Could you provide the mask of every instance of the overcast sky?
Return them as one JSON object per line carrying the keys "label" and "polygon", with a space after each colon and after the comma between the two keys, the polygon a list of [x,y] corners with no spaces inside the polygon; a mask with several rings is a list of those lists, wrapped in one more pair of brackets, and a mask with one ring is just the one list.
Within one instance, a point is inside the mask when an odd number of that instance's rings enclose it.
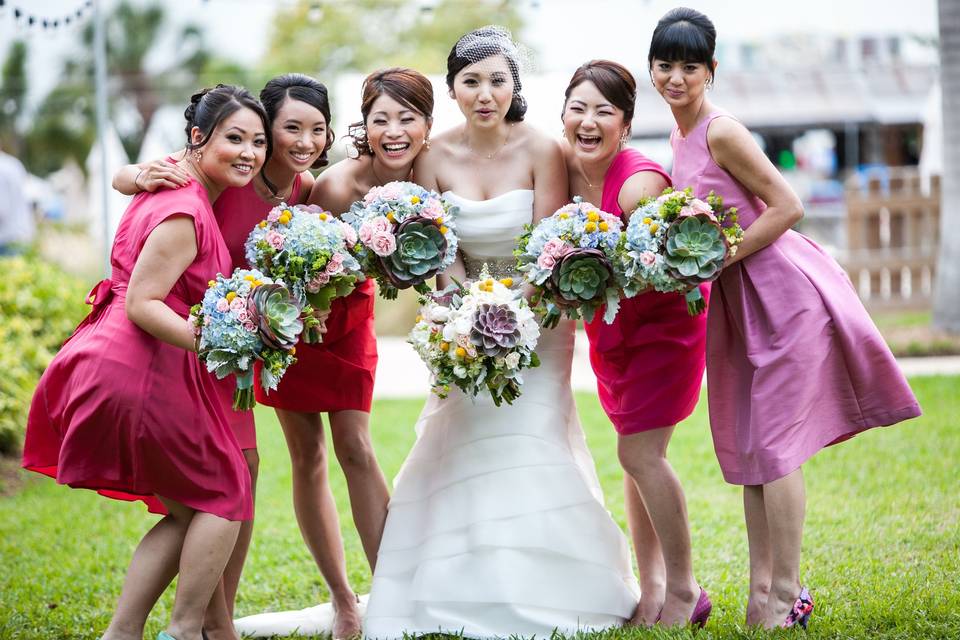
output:
{"label": "overcast sky", "polygon": [[[675,0],[517,0],[527,19],[523,41],[537,52],[538,68],[543,71],[573,69],[587,57],[606,57],[634,66],[644,56],[656,20],[679,3]],[[720,42],[770,37],[790,33],[827,33],[841,35],[906,33],[935,35],[937,27],[936,0],[703,0],[680,0],[708,14],[716,24]],[[256,61],[264,52],[270,18],[278,6],[293,4],[292,0],[161,0],[175,20],[189,20],[206,28],[212,48],[218,48],[224,56],[248,63]],[[38,31],[26,34],[30,43],[32,93],[35,98],[51,88],[63,58],[75,45],[77,34],[62,29],[55,32]],[[82,0],[6,0],[7,7],[0,16],[0,56],[5,56],[8,42],[25,34],[17,29],[10,6],[20,6],[37,15],[52,17],[69,13],[83,4]],[[117,0],[100,0],[108,8]],[[460,34],[451,34],[452,41]]]}

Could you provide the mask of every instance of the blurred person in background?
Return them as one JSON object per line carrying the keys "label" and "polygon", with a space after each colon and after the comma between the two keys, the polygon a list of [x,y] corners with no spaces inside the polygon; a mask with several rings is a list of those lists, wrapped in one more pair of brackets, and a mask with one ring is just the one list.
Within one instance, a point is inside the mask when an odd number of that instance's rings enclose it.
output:
{"label": "blurred person in background", "polygon": [[35,237],[36,226],[25,195],[23,186],[28,175],[23,165],[17,158],[6,153],[0,148],[0,256],[17,254],[30,245]]}

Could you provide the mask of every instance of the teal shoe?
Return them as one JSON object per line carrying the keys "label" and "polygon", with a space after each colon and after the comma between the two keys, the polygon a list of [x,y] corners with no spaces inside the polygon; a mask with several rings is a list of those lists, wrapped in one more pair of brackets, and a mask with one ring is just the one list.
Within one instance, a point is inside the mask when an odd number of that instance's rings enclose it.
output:
{"label": "teal shoe", "polygon": [[164,631],[161,631],[158,635],[157,640],[175,640],[177,639]]}

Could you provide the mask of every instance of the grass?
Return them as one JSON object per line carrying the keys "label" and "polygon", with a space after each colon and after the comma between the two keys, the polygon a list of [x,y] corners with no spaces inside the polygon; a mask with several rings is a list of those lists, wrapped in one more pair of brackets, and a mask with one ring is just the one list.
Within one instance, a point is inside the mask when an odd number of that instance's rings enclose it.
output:
{"label": "grass", "polygon": [[919,357],[956,355],[960,354],[960,335],[947,332],[932,326],[932,312],[928,310],[893,310],[872,312],[872,318],[892,351],[897,357]]}
{"label": "grass", "polygon": [[[873,430],[843,445],[824,450],[805,466],[809,502],[802,572],[818,603],[808,636],[812,638],[960,638],[960,503],[957,498],[960,452],[960,377],[931,377],[912,380],[926,415],[899,427]],[[0,639],[52,638],[93,640],[106,627],[134,545],[154,520],[138,505],[122,504],[21,472],[16,493],[0,498]],[[697,575],[714,600],[714,614],[700,638],[794,637],[792,633],[742,630],[747,583],[746,541],[739,489],[723,483],[713,452],[703,402],[694,415],[677,429],[669,454],[687,490]],[[290,471],[282,436],[271,413],[260,407],[257,418],[262,458],[256,533],[238,599],[238,614],[306,607],[326,599],[326,590],[299,535],[290,503]],[[582,393],[577,399],[610,509],[619,523],[626,526],[614,435],[594,397]],[[421,401],[377,401],[372,415],[378,454],[388,477],[394,476],[413,439],[412,429]],[[342,475],[334,469],[332,477],[342,516],[350,575],[355,589],[366,593],[370,578],[349,512]],[[594,636],[607,639],[693,637],[688,630],[617,630]],[[151,616],[146,638],[153,638],[169,615],[173,589],[169,589]]]}

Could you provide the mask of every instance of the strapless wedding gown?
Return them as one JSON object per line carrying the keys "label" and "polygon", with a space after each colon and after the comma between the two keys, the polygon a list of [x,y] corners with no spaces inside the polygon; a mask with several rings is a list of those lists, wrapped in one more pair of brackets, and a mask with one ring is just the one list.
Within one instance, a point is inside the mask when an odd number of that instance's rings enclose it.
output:
{"label": "strapless wedding gown", "polygon": [[[542,364],[523,373],[522,395],[511,405],[495,406],[488,394],[472,399],[454,388],[446,400],[430,395],[416,425],[417,439],[396,479],[369,599],[361,597],[365,606],[364,631],[367,638],[392,639],[408,634],[447,632],[474,638],[525,636],[549,637],[554,629],[566,635],[620,625],[632,615],[640,595],[625,537],[604,506],[602,493],[576,410],[570,383],[575,323],[564,319],[555,330],[543,330],[537,348]],[[450,192],[443,194],[461,209],[456,221],[468,277],[476,277],[485,262],[494,278],[515,275],[512,251],[524,225],[532,221],[533,191],[515,190],[485,201],[468,200]],[[333,612],[328,603],[305,610],[262,614],[235,621],[244,636],[329,633]]]}
{"label": "strapless wedding gown", "polygon": [[[537,349],[542,366],[525,371],[521,397],[511,405],[495,406],[488,394],[473,399],[454,389],[446,400],[430,395],[416,425],[417,440],[397,476],[365,616],[364,631],[367,638],[399,638],[406,634],[449,632],[473,638],[507,637],[513,635],[548,637],[555,630],[567,634],[621,625],[634,611],[639,594],[625,537],[604,507],[602,492],[576,411],[570,381],[575,323],[564,320],[555,330],[543,330]],[[457,223],[468,278],[475,278],[485,262],[494,278],[515,275],[512,252],[523,225],[532,221],[533,191],[515,190],[485,201],[470,200],[449,192],[443,194],[460,208]]]}

